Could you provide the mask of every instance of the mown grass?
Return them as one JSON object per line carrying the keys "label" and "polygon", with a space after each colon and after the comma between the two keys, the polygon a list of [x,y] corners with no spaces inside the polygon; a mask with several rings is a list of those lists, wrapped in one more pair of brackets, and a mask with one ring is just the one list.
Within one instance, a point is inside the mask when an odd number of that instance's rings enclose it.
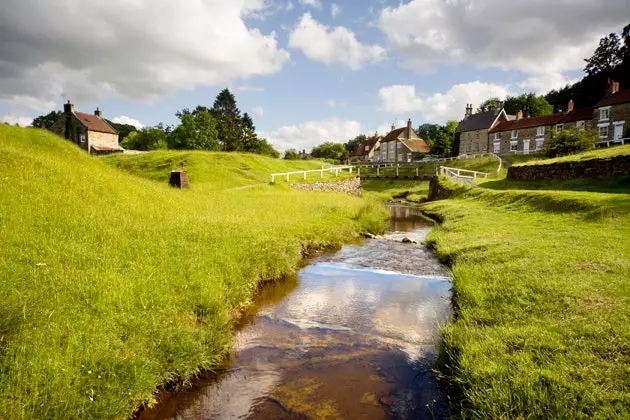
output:
{"label": "mown grass", "polygon": [[[143,402],[150,401],[158,386],[174,379],[188,380],[199,371],[216,366],[229,348],[234,321],[250,301],[261,279],[276,279],[296,270],[304,243],[336,244],[364,230],[382,230],[388,217],[383,207],[355,197],[331,193],[310,193],[266,185],[236,191],[218,189],[259,182],[258,176],[250,175],[244,167],[239,180],[217,179],[224,161],[257,159],[249,156],[218,158],[211,171],[196,167],[194,152],[187,155],[192,190],[182,191],[167,187],[164,182],[172,166],[163,165],[163,154],[145,155],[134,171],[159,181],[137,177],[108,165],[117,159],[92,159],[66,141],[38,130],[0,126],[0,373],[0,417],[9,419],[32,418],[126,418]],[[288,169],[286,162],[267,159],[259,171]]]}
{"label": "mown grass", "polygon": [[481,184],[482,187],[497,190],[565,190],[616,193],[626,194],[630,193],[630,175],[619,176],[604,178],[578,178],[567,180],[544,180],[524,181],[506,180],[508,179],[489,181]]}
{"label": "mown grass", "polygon": [[494,191],[476,188],[448,200],[423,204],[423,208],[445,222],[428,237],[441,259],[451,264],[454,276],[453,299],[456,313],[455,322],[443,328],[442,369],[450,384],[462,394],[461,405],[454,407],[457,415],[467,418],[541,418],[630,418],[630,328],[630,195],[569,191]]}
{"label": "mown grass", "polygon": [[395,199],[401,199],[412,202],[421,202],[427,198],[429,187],[429,181],[405,181],[383,180],[364,180],[360,183],[367,196],[376,198],[382,201],[391,201]]}
{"label": "mown grass", "polygon": [[536,159],[518,163],[514,166],[533,165],[539,165],[563,162],[570,162],[587,160],[608,158],[620,155],[630,155],[630,145],[624,145],[622,146],[615,146],[607,148],[600,148],[577,154],[560,157],[552,159]]}
{"label": "mown grass", "polygon": [[[440,166],[444,166],[489,173],[489,177],[495,178],[501,175],[496,173],[499,166],[498,160],[490,156],[485,157],[464,159],[455,159],[443,162],[427,162],[401,166],[397,169],[399,177],[407,177],[411,178],[417,175],[421,177],[428,177],[436,175],[437,170]],[[379,168],[379,175],[382,177],[396,177],[396,167]],[[377,175],[377,168],[366,167],[361,169],[361,175],[373,177]]]}

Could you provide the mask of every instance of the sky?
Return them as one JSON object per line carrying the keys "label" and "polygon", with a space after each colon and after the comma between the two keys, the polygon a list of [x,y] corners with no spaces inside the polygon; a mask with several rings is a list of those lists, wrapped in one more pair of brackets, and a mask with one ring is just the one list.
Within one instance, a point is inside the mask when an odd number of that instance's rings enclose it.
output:
{"label": "sky", "polygon": [[409,118],[416,125],[462,119],[467,103],[477,106],[485,99],[529,92],[544,93],[582,78],[585,57],[591,56],[601,37],[630,23],[630,0],[606,0],[604,4],[591,0],[531,0],[524,2],[497,0],[60,0],[6,0],[0,15],[0,121],[27,125],[37,116],[61,108],[64,100],[71,100],[78,111],[93,112],[98,105],[107,119],[140,127],[176,123],[175,111],[200,105],[211,106],[218,92],[227,87],[234,92],[240,109],[251,114],[258,132],[281,151],[291,148],[308,150],[325,141],[344,142],[362,133],[387,132],[392,125],[403,126]]}

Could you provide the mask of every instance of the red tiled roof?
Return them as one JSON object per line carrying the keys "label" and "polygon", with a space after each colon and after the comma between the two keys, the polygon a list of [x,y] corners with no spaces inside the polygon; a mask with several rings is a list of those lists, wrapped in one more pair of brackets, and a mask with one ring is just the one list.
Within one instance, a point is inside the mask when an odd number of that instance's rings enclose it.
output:
{"label": "red tiled roof", "polygon": [[114,134],[119,134],[116,130],[103,119],[91,114],[88,114],[80,112],[74,112],[74,114],[85,127],[89,130],[99,132]]}
{"label": "red tiled roof", "polygon": [[577,109],[565,115],[565,118],[560,123],[567,123],[581,121],[592,120],[594,111],[592,107],[584,108]]}
{"label": "red tiled roof", "polygon": [[405,127],[401,128],[395,129],[390,132],[383,138],[382,142],[387,142],[397,140],[403,132],[406,132],[407,128],[408,127]]}
{"label": "red tiled roof", "polygon": [[503,132],[508,131],[523,129],[542,126],[549,126],[561,123],[566,116],[565,114],[554,114],[552,115],[542,116],[529,118],[525,118],[520,120],[509,121],[505,121],[498,124],[493,128],[489,130],[489,133]]}
{"label": "red tiled roof", "polygon": [[407,148],[413,152],[426,153],[430,153],[430,149],[426,143],[423,139],[413,139],[411,140],[401,140],[401,142],[407,146]]}
{"label": "red tiled roof", "polygon": [[607,96],[598,102],[595,106],[595,108],[620,104],[626,103],[630,103],[630,89],[625,89],[627,90],[620,91],[612,95]]}
{"label": "red tiled roof", "polygon": [[[368,155],[380,138],[379,136],[375,136],[370,138],[365,141],[360,143],[355,149],[352,155],[353,156],[363,156]],[[366,146],[370,146],[369,147],[368,151],[364,150]]]}

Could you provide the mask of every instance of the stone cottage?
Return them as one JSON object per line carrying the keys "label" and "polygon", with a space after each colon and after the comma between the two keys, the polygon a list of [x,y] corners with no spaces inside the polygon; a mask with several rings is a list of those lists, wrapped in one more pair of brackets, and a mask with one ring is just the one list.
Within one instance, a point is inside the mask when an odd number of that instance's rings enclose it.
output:
{"label": "stone cottage", "polygon": [[380,148],[380,152],[377,159],[379,162],[396,163],[405,163],[420,159],[425,155],[430,153],[430,149],[424,140],[420,138],[412,127],[412,121],[409,119],[406,127],[398,128],[392,127],[392,131],[385,136],[381,141]]}
{"label": "stone cottage", "polygon": [[619,91],[619,83],[609,79],[605,97],[594,106],[594,125],[597,129],[599,135],[597,146],[609,146],[612,144],[622,144],[630,142],[630,89]]}
{"label": "stone cottage", "polygon": [[489,153],[490,149],[488,131],[501,122],[509,121],[511,117],[506,113],[504,109],[494,109],[484,112],[473,114],[473,104],[467,104],[464,120],[460,121],[455,133],[456,143],[459,138],[459,155],[470,154]]}
{"label": "stone cottage", "polygon": [[545,142],[551,138],[553,129],[556,129],[556,125],[561,123],[565,117],[565,113],[527,118],[523,118],[523,112],[519,111],[514,121],[504,121],[498,124],[489,130],[490,141],[492,145],[492,152],[501,155],[505,155],[514,153],[529,154],[541,150]]}
{"label": "stone cottage", "polygon": [[361,163],[370,162],[374,160],[376,151],[381,149],[380,148],[381,137],[376,135],[360,143],[355,149],[352,154],[350,158],[350,163]]}
{"label": "stone cottage", "polygon": [[76,144],[91,154],[107,154],[125,151],[119,145],[119,139],[118,132],[108,123],[102,118],[102,111],[97,108],[93,115],[80,112],[74,110],[74,105],[69,102],[64,105],[64,112],[51,128],[54,133]]}

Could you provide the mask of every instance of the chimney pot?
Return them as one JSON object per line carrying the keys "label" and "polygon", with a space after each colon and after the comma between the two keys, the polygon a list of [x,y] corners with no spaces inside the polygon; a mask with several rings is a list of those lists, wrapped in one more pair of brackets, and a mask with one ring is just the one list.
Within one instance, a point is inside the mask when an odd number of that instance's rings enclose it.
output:
{"label": "chimney pot", "polygon": [[102,111],[98,108],[100,107],[97,107],[94,113],[94,115],[100,118],[102,118]]}
{"label": "chimney pot", "polygon": [[568,102],[567,109],[567,113],[569,113],[573,111],[574,109],[574,103],[572,99]]}
{"label": "chimney pot", "polygon": [[516,115],[516,121],[519,121],[523,119],[523,111],[521,110],[519,110]]}
{"label": "chimney pot", "polygon": [[408,119],[407,128],[407,139],[410,139],[411,137],[412,124],[412,120],[410,119]]}
{"label": "chimney pot", "polygon": [[619,83],[611,79],[608,79],[606,92],[607,96],[613,95],[619,91]]}

